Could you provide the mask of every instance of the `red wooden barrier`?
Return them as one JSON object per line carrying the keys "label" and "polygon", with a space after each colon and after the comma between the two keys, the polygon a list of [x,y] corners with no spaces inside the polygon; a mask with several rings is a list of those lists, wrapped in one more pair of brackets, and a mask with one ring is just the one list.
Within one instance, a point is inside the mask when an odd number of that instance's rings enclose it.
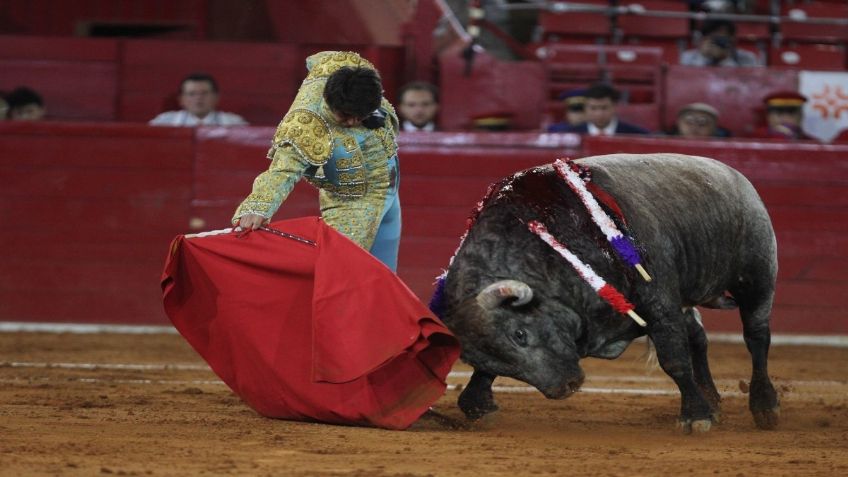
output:
{"label": "red wooden barrier", "polygon": [[[7,226],[0,233],[0,320],[148,323],[165,323],[157,281],[170,239],[176,234],[227,227],[235,206],[249,191],[253,177],[269,165],[265,156],[274,128],[153,128],[131,125],[46,123],[0,123],[0,218]],[[780,271],[773,329],[784,332],[848,333],[842,298],[848,261],[848,163],[842,161],[848,147],[745,141],[691,141],[667,138],[586,138],[581,152],[577,136],[525,133],[431,133],[400,136],[401,190],[404,218],[399,274],[424,301],[429,299],[433,279],[448,262],[465,227],[465,218],[491,182],[516,171],[561,157],[618,152],[684,152],[714,157],[746,173],[760,192],[773,218],[778,238]],[[301,183],[276,217],[317,214],[317,196],[310,186]],[[708,330],[737,330],[739,320],[734,313],[707,313]]]}
{"label": "red wooden barrier", "polygon": [[0,221],[6,225],[0,232],[0,320],[139,323],[164,322],[158,280],[167,243],[175,234],[186,230],[191,194],[193,149],[192,130],[99,124],[41,123],[6,123],[0,123],[0,171],[3,187],[0,191]]}

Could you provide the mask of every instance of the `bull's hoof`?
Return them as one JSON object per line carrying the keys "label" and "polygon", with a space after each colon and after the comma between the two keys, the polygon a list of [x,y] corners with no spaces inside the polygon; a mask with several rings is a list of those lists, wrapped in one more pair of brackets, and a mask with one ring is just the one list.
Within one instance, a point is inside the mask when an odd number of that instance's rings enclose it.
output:
{"label": "bull's hoof", "polygon": [[711,413],[711,420],[713,424],[720,424],[721,422],[721,412],[717,410]]}
{"label": "bull's hoof", "polygon": [[490,388],[474,387],[468,387],[463,390],[458,399],[458,406],[468,419],[475,421],[480,419],[486,415],[494,412],[499,409],[495,402],[492,392]]}
{"label": "bull's hoof", "polygon": [[464,405],[461,401],[458,405],[468,420],[476,421],[491,413],[496,412],[499,408],[494,402],[488,403],[462,406]]}
{"label": "bull's hoof", "polygon": [[758,428],[765,430],[772,430],[776,428],[779,422],[780,409],[779,405],[771,409],[763,410],[753,410],[752,413],[754,420]]}
{"label": "bull's hoof", "polygon": [[696,420],[686,419],[682,419],[678,421],[677,427],[685,434],[699,434],[708,432],[710,429],[713,421],[710,419],[702,419]]}
{"label": "bull's hoof", "polygon": [[467,430],[471,429],[470,425],[465,421],[459,420],[438,412],[431,408],[423,414],[420,419],[430,421],[449,429],[456,430]]}

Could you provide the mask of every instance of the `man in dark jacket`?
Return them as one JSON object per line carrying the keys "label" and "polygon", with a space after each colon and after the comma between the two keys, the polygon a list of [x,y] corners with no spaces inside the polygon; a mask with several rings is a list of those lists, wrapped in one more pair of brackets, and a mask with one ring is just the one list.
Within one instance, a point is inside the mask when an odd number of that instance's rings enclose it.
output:
{"label": "man in dark jacket", "polygon": [[620,134],[648,134],[649,131],[638,126],[632,125],[619,120],[616,113],[616,105],[620,96],[619,92],[610,85],[603,83],[595,83],[587,89],[585,95],[585,108],[586,122],[576,126],[567,126],[563,124],[562,128],[551,128],[550,132],[571,132],[595,136],[602,135],[610,136]]}

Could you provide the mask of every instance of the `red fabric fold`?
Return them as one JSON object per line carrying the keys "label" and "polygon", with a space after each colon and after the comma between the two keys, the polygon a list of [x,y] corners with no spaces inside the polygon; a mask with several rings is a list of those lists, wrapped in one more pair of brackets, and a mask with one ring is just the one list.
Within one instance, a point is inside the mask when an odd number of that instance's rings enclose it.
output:
{"label": "red fabric fold", "polygon": [[395,274],[365,251],[319,219],[314,217],[275,222],[271,227],[315,241],[316,247],[262,231],[239,235],[232,233],[191,237],[180,236],[174,239],[162,279],[165,311],[176,328],[230,388],[259,413],[269,417],[401,429],[408,427],[444,393],[446,376],[460,353],[457,341]]}

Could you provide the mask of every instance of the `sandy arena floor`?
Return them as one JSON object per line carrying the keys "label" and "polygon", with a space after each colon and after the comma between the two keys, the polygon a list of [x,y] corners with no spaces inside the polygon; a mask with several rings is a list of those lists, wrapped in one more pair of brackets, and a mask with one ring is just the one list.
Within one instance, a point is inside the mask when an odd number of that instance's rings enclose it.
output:
{"label": "sandy arena floor", "polygon": [[[586,360],[583,364],[588,376],[582,392],[564,401],[547,400],[537,392],[525,392],[523,383],[501,380],[496,397],[502,409],[467,430],[454,430],[433,421],[421,421],[403,432],[272,420],[257,415],[226,388],[178,335],[153,335],[0,333],[0,475],[159,475],[412,476],[583,475],[618,476],[682,474],[748,476],[848,475],[848,349],[800,346],[773,346],[769,370],[782,396],[782,423],[777,431],[757,431],[748,412],[744,381],[749,377],[750,362],[743,344],[712,344],[709,356],[723,400],[723,422],[705,435],[684,436],[674,428],[679,397],[671,381],[659,369],[648,373],[640,356],[644,346],[636,344],[616,361]],[[455,403],[458,392],[453,388],[435,405],[438,411],[460,419]],[[454,385],[466,382],[468,367],[458,364],[448,382]]]}

